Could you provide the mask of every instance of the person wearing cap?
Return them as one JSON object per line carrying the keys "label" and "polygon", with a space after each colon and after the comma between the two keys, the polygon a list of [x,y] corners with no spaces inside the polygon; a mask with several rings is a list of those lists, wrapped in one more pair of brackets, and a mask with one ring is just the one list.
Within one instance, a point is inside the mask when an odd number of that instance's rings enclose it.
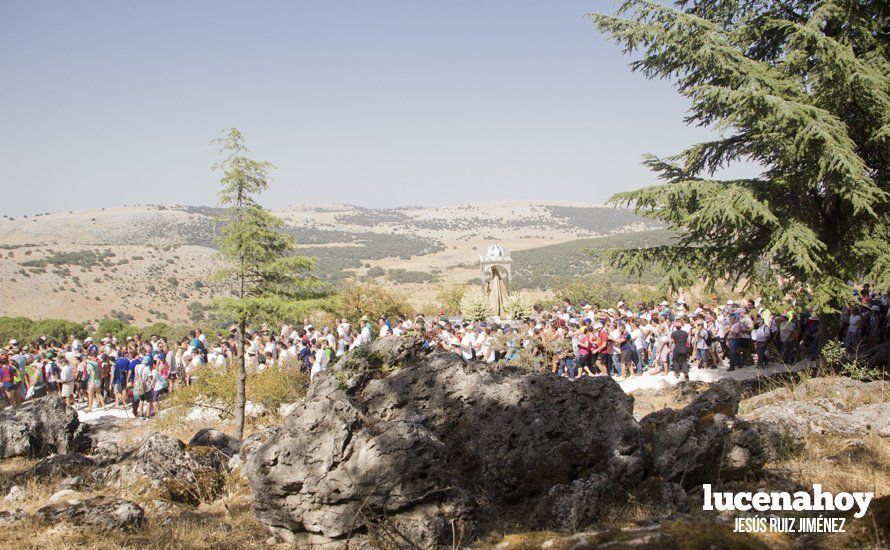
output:
{"label": "person wearing cap", "polygon": [[698,369],[716,368],[716,366],[712,366],[710,362],[710,355],[709,351],[712,337],[703,319],[697,319],[692,334],[692,340],[695,345],[695,351],[698,362]]}
{"label": "person wearing cap", "polygon": [[87,401],[87,412],[92,411],[93,407],[94,399],[98,400],[101,407],[105,408],[105,401],[101,386],[102,380],[102,376],[101,367],[97,355],[95,351],[91,351],[86,361],[87,371],[87,387],[86,391]]}

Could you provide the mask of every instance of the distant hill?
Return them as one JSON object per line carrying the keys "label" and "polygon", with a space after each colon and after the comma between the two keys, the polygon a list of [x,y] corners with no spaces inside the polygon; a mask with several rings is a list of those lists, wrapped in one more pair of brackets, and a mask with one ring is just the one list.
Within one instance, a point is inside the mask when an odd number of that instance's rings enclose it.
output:
{"label": "distant hill", "polygon": [[[214,246],[224,223],[224,211],[215,207],[168,205],[136,205],[110,209],[37,215],[0,219],[0,314],[91,320],[113,313],[132,317],[138,322],[185,319],[215,297],[230,291],[210,277],[219,267]],[[479,276],[477,252],[495,240],[516,254],[518,278],[531,288],[545,288],[556,272],[565,277],[585,269],[572,252],[579,242],[602,236],[635,233],[655,227],[628,210],[568,202],[511,201],[467,204],[436,208],[416,207],[373,209],[341,204],[295,206],[276,212],[299,244],[302,254],[316,258],[316,274],[334,284],[348,277],[372,277],[389,286],[405,286],[415,301],[430,300],[436,282],[464,282]],[[547,262],[546,255],[557,254]]]}
{"label": "distant hill", "polygon": [[614,248],[640,248],[668,244],[674,239],[674,234],[666,229],[655,229],[637,232],[623,233],[608,236],[573,240],[567,242],[518,251],[513,254],[513,281],[515,287],[529,289],[548,289],[589,274],[597,270],[608,271],[612,279],[654,284],[658,282],[658,274],[654,271],[637,278],[628,276],[599,261],[590,251]]}

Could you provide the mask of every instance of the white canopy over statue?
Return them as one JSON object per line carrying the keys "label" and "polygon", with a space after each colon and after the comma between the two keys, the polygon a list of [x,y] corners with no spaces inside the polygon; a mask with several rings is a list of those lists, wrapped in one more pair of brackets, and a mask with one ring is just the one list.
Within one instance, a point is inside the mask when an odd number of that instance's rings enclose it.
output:
{"label": "white canopy over statue", "polygon": [[505,313],[505,304],[508,296],[512,267],[512,260],[508,251],[494,242],[480,257],[480,262],[482,270],[482,279],[486,296],[492,312],[496,317],[503,317]]}

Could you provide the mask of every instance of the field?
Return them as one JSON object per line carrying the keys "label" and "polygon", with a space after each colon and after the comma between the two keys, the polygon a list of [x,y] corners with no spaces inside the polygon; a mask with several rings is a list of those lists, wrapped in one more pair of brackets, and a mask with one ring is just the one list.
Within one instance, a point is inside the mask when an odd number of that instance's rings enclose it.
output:
{"label": "field", "polygon": [[[427,208],[370,209],[346,205],[296,206],[276,212],[299,244],[301,253],[316,258],[315,275],[335,285],[348,278],[369,278],[404,291],[416,307],[432,301],[438,284],[467,283],[479,278],[478,253],[495,240],[515,254],[515,287],[543,292],[552,284],[584,273],[594,263],[584,249],[635,243],[661,242],[665,235],[630,211],[583,204],[510,201]],[[0,276],[5,281],[0,292],[0,315],[20,315],[32,318],[54,317],[88,322],[113,313],[133,318],[134,322],[183,321],[214,298],[229,292],[225,285],[213,279],[212,274],[221,267],[214,250],[226,212],[216,207],[139,205],[103,210],[34,215],[0,219]]]}

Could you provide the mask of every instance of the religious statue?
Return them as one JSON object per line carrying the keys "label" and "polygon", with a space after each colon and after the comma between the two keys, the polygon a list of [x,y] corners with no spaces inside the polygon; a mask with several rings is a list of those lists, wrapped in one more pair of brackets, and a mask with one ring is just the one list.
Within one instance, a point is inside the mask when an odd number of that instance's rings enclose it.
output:
{"label": "religious statue", "polygon": [[485,293],[492,313],[498,317],[503,317],[505,313],[505,304],[508,296],[512,265],[512,260],[508,251],[494,242],[480,257],[480,262],[482,270],[482,277]]}

